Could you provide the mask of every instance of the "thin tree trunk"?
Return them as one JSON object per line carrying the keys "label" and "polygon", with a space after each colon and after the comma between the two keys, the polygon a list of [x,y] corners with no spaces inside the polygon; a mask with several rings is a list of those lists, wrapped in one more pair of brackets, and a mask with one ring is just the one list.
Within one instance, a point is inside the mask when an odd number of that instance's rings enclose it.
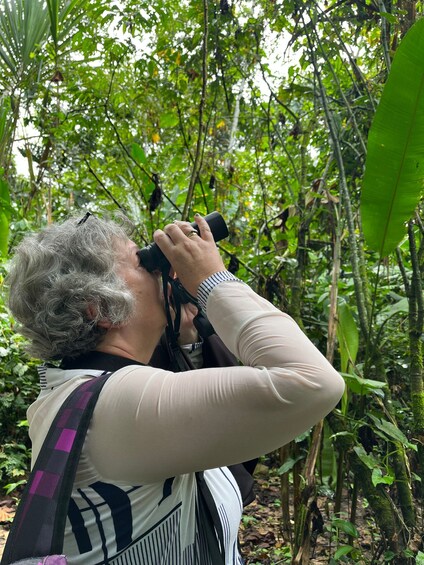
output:
{"label": "thin tree trunk", "polygon": [[[408,233],[412,267],[413,272],[408,294],[409,310],[409,333],[410,355],[410,374],[411,400],[414,425],[414,438],[417,442],[418,452],[419,476],[424,477],[424,392],[423,343],[421,337],[423,333],[424,318],[423,283],[420,268],[420,260],[424,247],[424,234],[421,235],[422,242],[420,251],[417,248],[414,230],[414,224],[410,222],[408,228]],[[421,485],[421,492],[423,492],[423,485]]]}
{"label": "thin tree trunk", "polygon": [[204,27],[202,47],[202,86],[198,112],[199,116],[198,121],[198,130],[196,150],[190,181],[181,220],[187,220],[189,216],[189,211],[193,200],[194,188],[198,180],[201,166],[201,152],[203,136],[204,120],[203,122],[206,101],[207,85],[208,48],[209,23],[208,14],[208,4],[207,0],[203,0]]}
{"label": "thin tree trunk", "polygon": [[415,22],[417,17],[416,8],[416,4],[417,4],[416,0],[399,0],[399,7],[401,14],[403,11],[403,17],[401,17],[401,35],[402,37],[406,34],[409,29]]}
{"label": "thin tree trunk", "polygon": [[312,503],[316,500],[315,475],[315,468],[318,455],[320,451],[322,430],[323,430],[323,419],[314,428],[311,439],[311,443],[303,473],[305,485],[300,492],[299,505],[295,527],[294,550],[294,557],[292,561],[293,565],[306,565],[310,562],[311,544],[311,521],[312,517],[311,508]]}
{"label": "thin tree trunk", "polygon": [[[314,428],[311,439],[311,443],[304,469],[304,485],[299,498],[300,509],[295,526],[294,557],[293,564],[298,565],[305,565],[309,562],[311,550],[311,532],[312,510],[317,497],[315,478],[315,469],[316,463],[320,450],[323,428],[323,419]],[[332,279],[330,291],[330,306],[328,328],[327,351],[326,355],[331,364],[333,361],[336,342],[337,328],[337,309],[338,287],[340,267],[341,231],[339,220],[339,210],[335,207],[336,224],[337,225],[333,239],[333,258]]]}
{"label": "thin tree trunk", "polygon": [[[281,509],[282,515],[282,531],[284,540],[292,546],[292,529],[290,519],[290,496],[289,473],[288,471],[280,476]],[[280,448],[279,455],[280,465],[283,465],[290,455],[290,448],[291,444],[288,444]]]}

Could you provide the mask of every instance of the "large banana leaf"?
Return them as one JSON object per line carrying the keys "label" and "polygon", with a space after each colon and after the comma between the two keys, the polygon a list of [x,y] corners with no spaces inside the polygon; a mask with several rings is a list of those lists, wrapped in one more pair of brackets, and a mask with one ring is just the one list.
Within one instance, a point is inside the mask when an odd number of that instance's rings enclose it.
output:
{"label": "large banana leaf", "polygon": [[411,219],[420,197],[423,193],[424,167],[424,17],[412,27],[399,45],[395,58],[369,133],[367,155],[361,201],[361,214],[365,238],[370,248],[379,252],[382,257],[387,255],[393,251],[405,235],[405,223]]}

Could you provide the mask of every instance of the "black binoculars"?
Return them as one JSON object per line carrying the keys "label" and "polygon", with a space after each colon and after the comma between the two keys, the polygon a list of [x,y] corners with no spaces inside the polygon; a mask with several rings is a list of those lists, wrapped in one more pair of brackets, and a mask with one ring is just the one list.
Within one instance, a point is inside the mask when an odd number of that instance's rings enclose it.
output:
{"label": "black binoculars", "polygon": [[[140,263],[147,271],[152,272],[156,270],[162,270],[169,268],[170,264],[156,243],[151,243],[151,244],[137,252]],[[204,217],[209,226],[216,242],[226,238],[228,235],[228,229],[225,221],[219,212],[214,211]],[[196,223],[194,222],[190,224],[199,234],[199,229]]]}

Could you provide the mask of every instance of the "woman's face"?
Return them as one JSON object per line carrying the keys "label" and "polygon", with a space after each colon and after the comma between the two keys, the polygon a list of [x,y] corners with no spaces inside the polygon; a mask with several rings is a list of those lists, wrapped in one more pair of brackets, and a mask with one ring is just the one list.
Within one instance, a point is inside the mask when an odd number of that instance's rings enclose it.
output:
{"label": "woman's face", "polygon": [[151,273],[141,266],[137,253],[140,249],[131,239],[124,242],[120,242],[117,249],[118,257],[117,274],[124,280],[128,287],[132,292],[135,299],[135,310],[132,321],[146,325],[146,324],[153,329],[156,327],[163,329],[166,324],[161,280],[159,272]]}

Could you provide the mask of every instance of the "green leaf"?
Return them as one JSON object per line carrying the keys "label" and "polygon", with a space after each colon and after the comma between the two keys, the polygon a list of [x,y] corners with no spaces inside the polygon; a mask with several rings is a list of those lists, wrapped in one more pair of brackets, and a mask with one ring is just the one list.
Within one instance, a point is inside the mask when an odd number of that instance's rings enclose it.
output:
{"label": "green leaf", "polygon": [[424,19],[420,19],[411,28],[400,44],[394,58],[391,70],[369,133],[367,154],[361,199],[361,211],[364,235],[369,247],[379,252],[382,257],[387,255],[393,251],[405,235],[405,224],[411,217],[423,192],[424,164]]}
{"label": "green leaf", "polygon": [[379,463],[374,456],[371,455],[366,453],[364,448],[361,446],[355,446],[353,449],[363,463],[371,470],[379,466]]}
{"label": "green leaf", "polygon": [[420,551],[419,550],[416,556],[416,565],[424,565],[424,553]]}
{"label": "green leaf", "polygon": [[10,106],[10,102],[8,98],[4,98],[0,100],[0,148],[8,130],[9,122]]}
{"label": "green leaf", "polygon": [[348,521],[338,518],[333,518],[332,522],[332,526],[355,538],[359,537],[359,534],[357,529],[354,524]]}
{"label": "green leaf", "polygon": [[373,421],[375,426],[383,433],[386,439],[393,440],[397,441],[401,443],[405,446],[414,450],[417,450],[417,446],[410,443],[406,437],[400,429],[390,422],[386,420],[381,420],[372,415],[369,416]]}
{"label": "green leaf", "polygon": [[376,486],[381,483],[390,485],[394,482],[394,478],[395,479],[393,475],[383,475],[382,470],[379,468],[374,468],[372,472],[372,474],[371,479],[374,486]]}
{"label": "green leaf", "polygon": [[160,117],[160,127],[165,128],[175,127],[179,123],[179,119],[177,114],[173,113],[169,113],[161,116]]}
{"label": "green leaf", "polygon": [[334,555],[334,559],[337,561],[343,556],[348,554],[354,549],[353,546],[348,545],[344,545],[344,546],[339,547],[335,554]]}
{"label": "green leaf", "polygon": [[356,323],[348,304],[342,299],[338,303],[338,320],[337,333],[341,357],[341,368],[342,372],[346,372],[348,368],[349,364],[354,365],[355,362],[359,344],[359,335]]}
{"label": "green leaf", "polygon": [[6,493],[7,496],[19,487],[26,484],[27,482],[27,480],[26,479],[22,479],[22,480],[12,483],[5,485],[4,489]]}
{"label": "green leaf", "polygon": [[304,458],[304,455],[300,455],[295,458],[291,458],[287,459],[283,465],[277,470],[277,475],[282,475],[286,473],[291,470],[298,461]]}
{"label": "green leaf", "polygon": [[47,0],[47,5],[49,14],[50,22],[50,30],[55,46],[58,42],[58,31],[59,23],[58,19],[59,13],[59,4],[58,0]]}
{"label": "green leaf", "polygon": [[4,213],[0,211],[0,256],[7,257],[8,247],[9,223]]}
{"label": "green leaf", "polygon": [[408,298],[402,298],[395,303],[388,306],[381,310],[380,315],[385,321],[397,313],[409,313],[409,303]]}
{"label": "green leaf", "polygon": [[359,375],[348,373],[342,373],[342,377],[343,376],[348,387],[352,392],[356,394],[365,395],[373,393],[381,394],[382,389],[387,388],[387,383],[370,379],[366,379],[358,376]]}
{"label": "green leaf", "polygon": [[131,153],[136,162],[143,165],[147,163],[147,158],[143,149],[139,144],[135,143],[133,143],[131,149]]}
{"label": "green leaf", "polygon": [[8,252],[9,221],[11,208],[10,204],[10,200],[9,185],[4,179],[0,179],[0,255],[6,257]]}
{"label": "green leaf", "polygon": [[8,182],[4,179],[0,179],[0,210],[6,215],[9,220],[12,209],[11,206],[10,191]]}
{"label": "green leaf", "polygon": [[394,15],[390,13],[382,11],[381,13],[380,11],[380,15],[385,18],[388,22],[392,24],[396,24],[398,22],[398,18]]}
{"label": "green leaf", "polygon": [[[34,55],[39,52],[47,37],[48,27],[48,21],[45,4],[42,0],[6,0],[2,5],[0,12],[0,57],[7,68],[3,67],[3,83],[7,82],[11,85],[25,81],[29,74],[38,64]],[[8,77],[4,71],[7,70]]]}

